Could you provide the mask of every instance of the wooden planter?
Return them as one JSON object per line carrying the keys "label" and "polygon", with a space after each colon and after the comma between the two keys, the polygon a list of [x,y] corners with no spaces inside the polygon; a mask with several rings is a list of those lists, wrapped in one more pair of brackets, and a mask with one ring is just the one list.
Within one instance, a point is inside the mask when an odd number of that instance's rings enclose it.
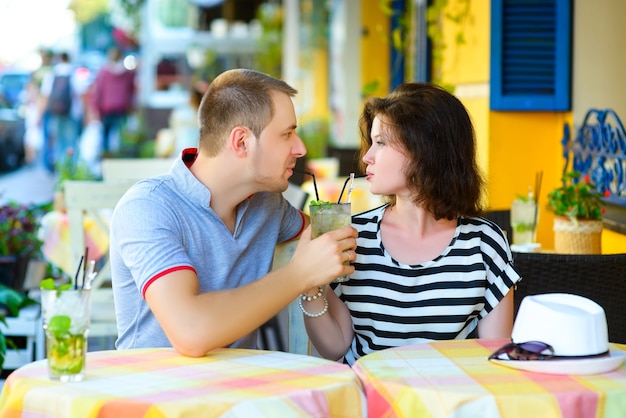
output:
{"label": "wooden planter", "polygon": [[21,292],[23,288],[26,269],[28,261],[30,257],[30,251],[18,256],[0,256],[0,283],[19,292]]}
{"label": "wooden planter", "polygon": [[575,223],[564,217],[555,217],[553,226],[555,241],[555,249],[556,253],[569,254],[601,254],[601,237],[603,225],[602,220],[579,220]]}

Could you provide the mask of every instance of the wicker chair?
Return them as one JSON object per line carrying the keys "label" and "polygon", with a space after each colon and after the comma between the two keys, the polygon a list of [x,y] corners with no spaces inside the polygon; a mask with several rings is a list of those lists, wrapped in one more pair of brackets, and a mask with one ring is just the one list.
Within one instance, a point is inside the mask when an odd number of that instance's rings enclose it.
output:
{"label": "wicker chair", "polygon": [[523,296],[547,293],[571,293],[586,297],[596,302],[604,308],[606,315],[610,342],[626,344],[626,254],[584,255],[544,253],[514,253],[513,257],[516,268],[523,278],[518,284],[515,293],[515,311],[516,315]]}

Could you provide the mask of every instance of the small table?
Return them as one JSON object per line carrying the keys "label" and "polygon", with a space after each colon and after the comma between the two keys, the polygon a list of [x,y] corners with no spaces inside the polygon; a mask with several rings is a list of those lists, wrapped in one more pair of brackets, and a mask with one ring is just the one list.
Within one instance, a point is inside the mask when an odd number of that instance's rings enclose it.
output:
{"label": "small table", "polygon": [[[363,357],[356,361],[353,369],[362,381],[367,398],[369,416],[398,417],[402,416],[471,418],[480,417],[593,417],[622,418],[626,412],[626,364],[622,365],[619,369],[605,374],[580,376],[568,375],[553,375],[520,371],[491,363],[487,359],[488,355],[509,340],[478,340],[442,341],[383,350]],[[611,350],[626,350],[626,345],[611,344]]]}
{"label": "small table", "polygon": [[88,352],[86,374],[82,382],[64,383],[48,380],[46,360],[40,360],[19,368],[8,376],[0,396],[0,417],[34,416],[41,417],[97,417],[101,418],[164,417],[226,417],[230,416],[271,417],[335,416],[354,417],[365,416],[365,398],[358,379],[349,366],[315,357],[272,351],[233,349],[218,349],[201,358],[183,357],[173,350],[163,348]]}

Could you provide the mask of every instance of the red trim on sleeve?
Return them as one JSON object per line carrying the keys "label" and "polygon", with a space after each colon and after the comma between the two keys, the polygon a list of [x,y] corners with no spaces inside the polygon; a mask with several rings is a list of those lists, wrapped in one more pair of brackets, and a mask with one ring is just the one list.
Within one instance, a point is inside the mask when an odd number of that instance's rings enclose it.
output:
{"label": "red trim on sleeve", "polygon": [[282,242],[283,243],[292,241],[298,238],[304,230],[305,228],[305,216],[303,212],[299,210],[298,211],[299,213],[302,221],[300,230],[292,237]]}
{"label": "red trim on sleeve", "polygon": [[145,301],[145,294],[147,290],[147,288],[159,278],[176,271],[185,270],[190,270],[196,273],[195,269],[193,267],[189,266],[177,266],[165,270],[159,273],[148,280],[144,286],[142,292],[142,297]]}

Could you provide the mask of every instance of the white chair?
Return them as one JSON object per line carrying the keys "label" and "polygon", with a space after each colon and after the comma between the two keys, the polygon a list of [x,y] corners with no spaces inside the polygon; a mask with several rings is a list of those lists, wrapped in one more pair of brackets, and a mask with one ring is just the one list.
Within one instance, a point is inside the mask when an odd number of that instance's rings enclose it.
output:
{"label": "white chair", "polygon": [[103,180],[108,182],[113,181],[127,181],[132,180],[136,181],[164,173],[169,171],[175,159],[163,158],[110,158],[102,160],[102,172]]}
{"label": "white chair", "polygon": [[[109,182],[99,181],[64,181],[65,202],[67,211],[71,254],[75,267],[74,271],[78,270],[78,264],[85,251],[85,220],[87,216],[99,225],[108,236],[110,215],[119,200],[131,185],[132,181]],[[98,273],[92,284],[92,314],[89,337],[106,337],[113,342],[117,337],[117,330],[112,289],[110,285],[110,266],[107,253],[105,254],[104,261],[98,269]],[[112,346],[110,342],[106,344]]]}

